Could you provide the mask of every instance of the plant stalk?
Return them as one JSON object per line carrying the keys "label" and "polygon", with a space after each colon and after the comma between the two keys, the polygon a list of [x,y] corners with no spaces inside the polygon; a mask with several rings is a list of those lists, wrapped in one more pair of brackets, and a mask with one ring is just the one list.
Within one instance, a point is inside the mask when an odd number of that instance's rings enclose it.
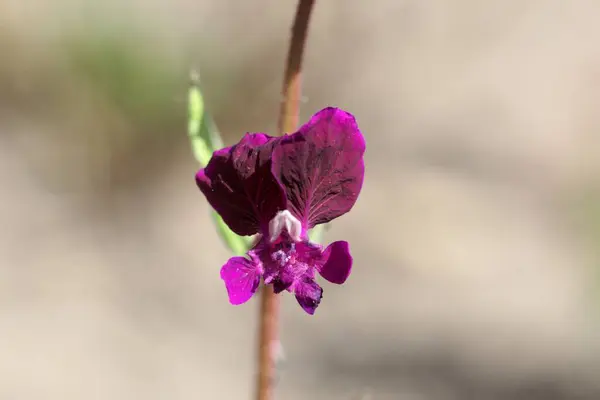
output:
{"label": "plant stalk", "polygon": [[[296,11],[288,53],[282,91],[282,102],[279,117],[279,131],[281,135],[296,131],[299,121],[299,112],[301,96],[301,69],[309,22],[315,0],[299,0]],[[263,285],[261,294],[259,334],[258,374],[256,400],[273,400],[276,371],[276,352],[279,347],[279,314],[280,310],[279,297],[275,295],[271,286]]]}

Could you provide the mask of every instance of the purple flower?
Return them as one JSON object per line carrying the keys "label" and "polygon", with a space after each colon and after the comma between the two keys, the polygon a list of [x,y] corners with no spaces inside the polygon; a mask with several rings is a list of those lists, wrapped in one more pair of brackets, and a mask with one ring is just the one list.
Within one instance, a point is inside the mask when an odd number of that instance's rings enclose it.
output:
{"label": "purple flower", "polygon": [[307,313],[313,314],[321,301],[323,289],[315,282],[316,272],[332,283],[343,284],[349,276],[353,261],[347,241],[336,241],[325,248],[309,241],[307,232],[316,225],[326,223],[350,211],[357,199],[363,183],[365,141],[352,115],[338,108],[326,108],[316,114],[294,134],[275,138],[262,133],[247,133],[237,145],[216,151],[207,166],[196,174],[196,182],[210,204],[220,215],[233,232],[239,235],[260,235],[256,245],[247,253],[248,257],[233,257],[221,268],[221,277],[225,283],[230,302],[237,305],[248,301],[257,290],[262,277],[265,284],[272,284],[276,293],[286,290],[294,294],[298,302]]}

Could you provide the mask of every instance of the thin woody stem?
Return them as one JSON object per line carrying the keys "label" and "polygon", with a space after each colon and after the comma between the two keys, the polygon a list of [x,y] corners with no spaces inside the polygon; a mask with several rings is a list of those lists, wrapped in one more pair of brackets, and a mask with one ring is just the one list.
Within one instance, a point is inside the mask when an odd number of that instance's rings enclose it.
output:
{"label": "thin woody stem", "polygon": [[299,121],[299,111],[301,99],[301,72],[304,49],[307,35],[309,21],[314,2],[314,0],[299,0],[296,12],[288,54],[282,92],[283,101],[281,105],[279,120],[279,130],[281,135],[295,131]]}
{"label": "thin woody stem", "polygon": [[[301,70],[303,55],[307,34],[310,16],[315,0],[299,0],[297,7],[288,54],[282,91],[283,99],[281,106],[279,118],[279,131],[281,135],[295,131],[299,121],[299,110],[301,99]],[[275,367],[275,356],[279,345],[278,332],[279,308],[279,298],[275,295],[271,286],[263,285],[261,297],[259,333],[258,376],[256,400],[274,400]]]}

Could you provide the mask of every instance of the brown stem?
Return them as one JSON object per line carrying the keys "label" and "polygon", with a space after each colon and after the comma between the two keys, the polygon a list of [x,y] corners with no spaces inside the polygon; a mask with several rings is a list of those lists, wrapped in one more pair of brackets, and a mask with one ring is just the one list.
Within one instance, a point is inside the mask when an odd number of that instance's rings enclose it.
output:
{"label": "brown stem", "polygon": [[296,130],[299,120],[299,106],[301,95],[301,71],[303,55],[310,16],[313,6],[315,0],[299,0],[296,12],[288,54],[282,92],[283,100],[280,111],[279,120],[279,130],[281,134],[292,132]]}
{"label": "brown stem", "polygon": [[[301,93],[301,68],[309,21],[314,2],[314,0],[299,0],[297,7],[288,54],[282,92],[283,100],[281,106],[279,118],[279,131],[281,135],[295,131],[299,121],[299,109]],[[263,285],[261,298],[259,332],[258,378],[256,400],[274,400],[275,354],[278,344],[279,299],[270,286]]]}

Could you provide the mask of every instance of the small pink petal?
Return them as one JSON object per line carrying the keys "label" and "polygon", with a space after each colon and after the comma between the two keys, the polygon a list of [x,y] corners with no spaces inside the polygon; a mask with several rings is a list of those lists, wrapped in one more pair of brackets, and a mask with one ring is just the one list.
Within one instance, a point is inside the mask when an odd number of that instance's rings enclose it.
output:
{"label": "small pink petal", "polygon": [[345,241],[337,241],[330,244],[323,253],[323,263],[319,271],[322,277],[332,283],[343,284],[347,279],[351,272],[353,260],[349,250],[349,244]]}
{"label": "small pink petal", "polygon": [[228,294],[230,303],[234,305],[239,305],[244,303],[250,299],[256,291],[260,283],[261,274],[259,265],[243,257],[233,257],[228,260],[221,270],[221,278],[224,280]]}

